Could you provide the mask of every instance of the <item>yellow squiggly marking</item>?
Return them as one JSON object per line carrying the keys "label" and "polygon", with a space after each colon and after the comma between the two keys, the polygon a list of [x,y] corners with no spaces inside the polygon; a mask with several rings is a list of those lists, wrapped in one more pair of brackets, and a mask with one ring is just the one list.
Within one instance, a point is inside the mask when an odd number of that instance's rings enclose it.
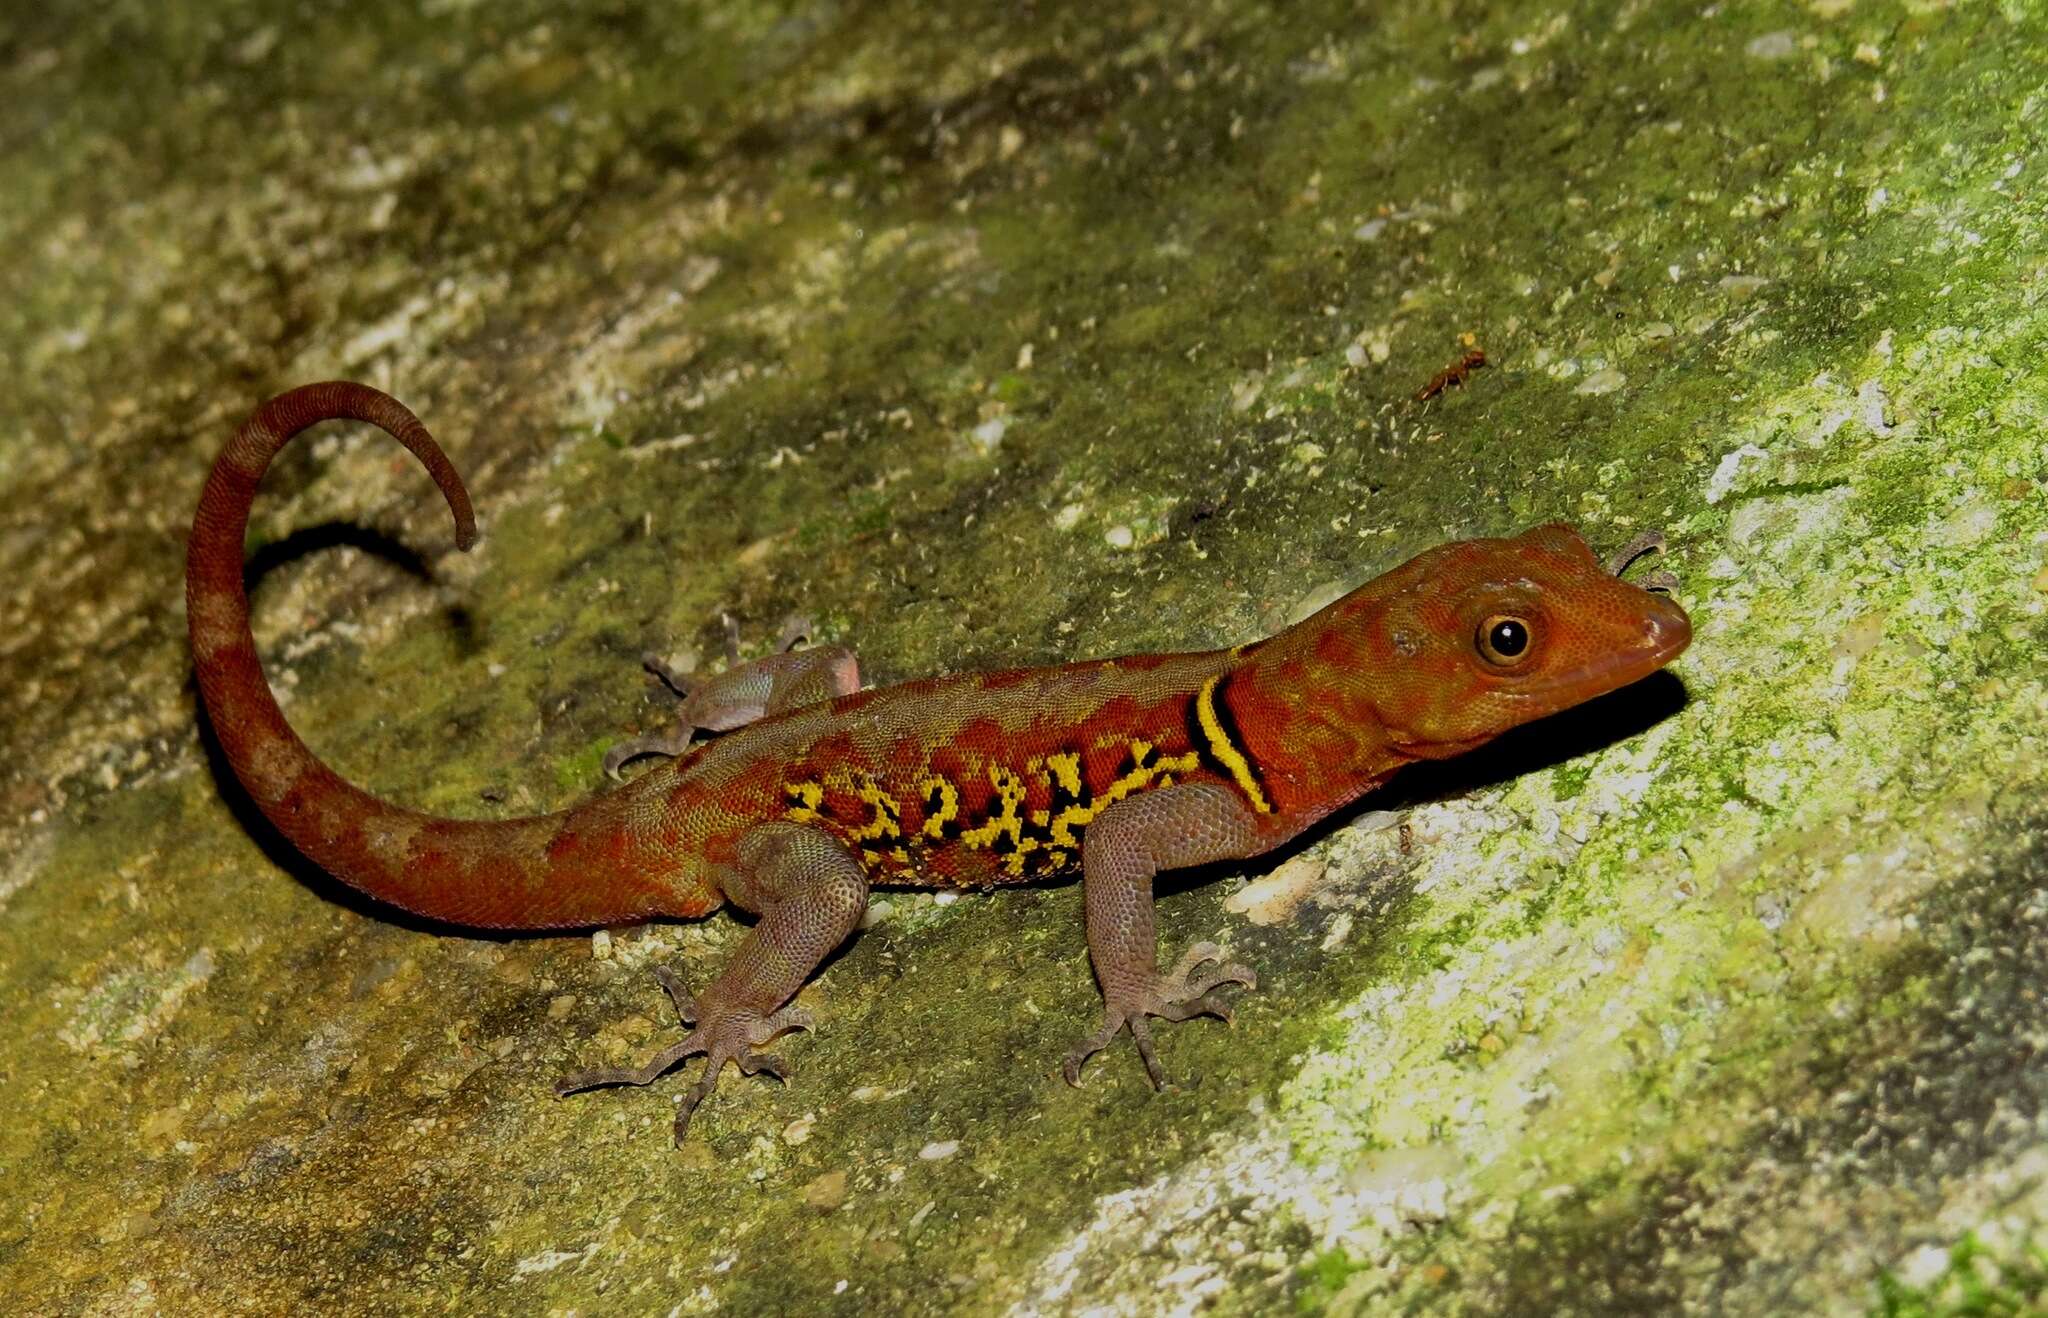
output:
{"label": "yellow squiggly marking", "polygon": [[850,835],[854,840],[864,841],[882,838],[896,838],[901,836],[900,807],[896,801],[870,778],[863,774],[854,785],[856,793],[874,812],[870,821]]}
{"label": "yellow squiggly marking", "polygon": [[918,786],[928,803],[933,793],[937,793],[940,799],[938,807],[925,817],[921,832],[925,837],[936,840],[942,838],[945,825],[957,819],[959,808],[959,795],[956,786],[949,780],[936,776],[929,776],[920,780]]}
{"label": "yellow squiggly marking", "polygon": [[[1078,849],[1081,841],[1074,829],[1085,827],[1113,804],[1149,787],[1171,785],[1175,775],[1193,773],[1200,764],[1199,753],[1193,752],[1151,760],[1154,745],[1142,740],[1133,740],[1128,745],[1132,767],[1091,800],[1073,803],[1061,810],[1050,822],[1049,846],[1066,851]],[[1074,780],[1078,786],[1078,768],[1076,764]]]}
{"label": "yellow squiggly marking", "polygon": [[1007,835],[1014,841],[1020,837],[1022,822],[1017,812],[1027,792],[1023,780],[1003,766],[991,764],[988,770],[989,779],[997,794],[998,806],[981,826],[962,832],[960,839],[964,845],[977,848],[991,846],[998,837]]}
{"label": "yellow squiggly marking", "polygon": [[[1160,757],[1152,742],[1135,738],[1125,743],[1130,766],[1100,792],[1082,801],[1087,792],[1080,753],[1064,752],[1028,759],[1021,774],[997,763],[985,769],[995,796],[982,823],[961,830],[961,794],[955,782],[934,773],[917,780],[926,812],[914,836],[905,837],[901,803],[866,774],[830,774],[832,790],[851,790],[870,810],[868,818],[845,835],[865,864],[909,866],[913,850],[948,841],[947,828],[965,848],[1001,852],[1001,867],[1010,877],[1022,878],[1030,871],[1065,867],[1082,847],[1079,831],[1117,803],[1151,787],[1168,786],[1200,767],[1199,752]],[[822,821],[827,784],[813,780],[784,784],[789,803],[783,817],[798,823]],[[1024,811],[1030,784],[1041,778],[1069,800],[1062,806]]]}
{"label": "yellow squiggly marking", "polygon": [[824,791],[823,785],[814,781],[784,784],[784,792],[793,803],[785,813],[785,818],[795,822],[804,823],[815,822],[822,818],[819,808],[822,804]]}

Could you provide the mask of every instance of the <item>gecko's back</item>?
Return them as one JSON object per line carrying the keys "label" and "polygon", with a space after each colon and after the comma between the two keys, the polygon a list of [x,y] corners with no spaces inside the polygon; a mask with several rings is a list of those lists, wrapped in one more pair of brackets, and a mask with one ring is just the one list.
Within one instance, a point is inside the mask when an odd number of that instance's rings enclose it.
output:
{"label": "gecko's back", "polygon": [[1169,656],[1144,655],[1043,668],[949,676],[850,694],[730,732],[675,766],[669,789],[686,833],[699,839],[705,860],[722,864],[739,835],[759,821],[777,819],[817,825],[843,840],[883,882],[967,888],[1077,873],[1086,826],[1111,805],[1153,788],[1188,782],[1232,783],[1222,728],[1208,735],[1198,712],[1205,687],[1229,667],[1229,651]]}

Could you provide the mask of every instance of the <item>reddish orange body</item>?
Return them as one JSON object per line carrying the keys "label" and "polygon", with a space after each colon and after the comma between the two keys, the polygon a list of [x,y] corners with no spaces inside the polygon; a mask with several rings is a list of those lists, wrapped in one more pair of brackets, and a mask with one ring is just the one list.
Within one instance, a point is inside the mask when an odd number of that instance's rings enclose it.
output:
{"label": "reddish orange body", "polygon": [[[972,887],[1078,872],[1086,825],[1108,805],[1154,788],[1202,781],[1233,791],[1259,818],[1272,846],[1355,799],[1409,762],[1457,753],[1505,729],[1461,723],[1459,707],[1478,696],[1462,653],[1401,657],[1401,628],[1370,625],[1396,608],[1411,616],[1410,644],[1429,630],[1454,634],[1462,648],[1476,622],[1433,596],[1445,581],[1478,573],[1513,578],[1562,564],[1600,566],[1573,531],[1547,526],[1513,541],[1478,541],[1431,551],[1275,638],[1231,649],[1187,654],[1145,654],[1038,669],[967,674],[860,692],[740,730],[669,766],[669,805],[711,860],[729,856],[733,837],[760,818],[815,821],[852,845],[891,882]],[[1652,627],[1664,645],[1683,643],[1683,615],[1670,603],[1599,572],[1601,582],[1629,612],[1551,622],[1549,644],[1560,657],[1582,656],[1544,690],[1526,691],[1493,717],[1522,721],[1580,701],[1587,683],[1606,690],[1659,667],[1661,646],[1648,647],[1630,667],[1615,657],[1610,627],[1631,643]]]}
{"label": "reddish orange body", "polygon": [[[1690,624],[1674,602],[1619,580],[1569,527],[1543,526],[1512,539],[1465,541],[1425,552],[1273,638],[1234,648],[932,679],[815,701],[749,696],[748,723],[574,809],[508,822],[437,819],[384,801],[339,778],[292,733],[268,688],[256,656],[241,579],[247,511],[264,468],[292,434],[321,419],[347,417],[377,423],[421,457],[450,501],[464,547],[474,533],[466,494],[452,466],[410,412],[374,389],[338,383],[296,390],[265,405],[224,451],[202,496],[190,543],[187,606],[200,688],[228,761],[266,815],[300,848],[343,881],[402,908],[462,924],[504,928],[587,926],[660,915],[701,916],[730,899],[764,916],[727,970],[693,1005],[700,1028],[649,1068],[581,1077],[573,1085],[645,1082],[689,1051],[712,1058],[682,1121],[727,1061],[768,1063],[748,1049],[802,1019],[780,1007],[857,921],[870,882],[975,887],[1084,872],[1092,956],[1110,1008],[1104,1029],[1068,1060],[1068,1070],[1126,1026],[1158,1079],[1144,1017],[1227,1012],[1209,993],[1220,982],[1251,982],[1247,969],[1162,974],[1153,966],[1150,879],[1158,869],[1265,852],[1371,789],[1408,762],[1457,754],[1516,726],[1643,677],[1684,649]],[[804,670],[851,685],[849,656]],[[765,669],[749,690],[770,691],[777,670]]]}

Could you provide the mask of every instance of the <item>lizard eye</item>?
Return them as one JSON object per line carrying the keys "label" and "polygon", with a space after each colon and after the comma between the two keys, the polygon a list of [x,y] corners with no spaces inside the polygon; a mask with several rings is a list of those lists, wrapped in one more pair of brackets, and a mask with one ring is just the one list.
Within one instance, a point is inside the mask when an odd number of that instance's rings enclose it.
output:
{"label": "lizard eye", "polygon": [[1523,662],[1529,654],[1533,637],[1531,626],[1526,619],[1512,615],[1491,615],[1478,626],[1475,638],[1476,647],[1481,657],[1490,664],[1502,668],[1512,668]]}

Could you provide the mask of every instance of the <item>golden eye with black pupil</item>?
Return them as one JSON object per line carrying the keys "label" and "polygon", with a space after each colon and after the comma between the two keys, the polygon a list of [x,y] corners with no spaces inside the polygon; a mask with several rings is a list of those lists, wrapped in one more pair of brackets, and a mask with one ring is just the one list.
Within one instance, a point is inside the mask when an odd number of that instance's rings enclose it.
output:
{"label": "golden eye with black pupil", "polygon": [[1532,629],[1525,619],[1510,615],[1493,615],[1484,620],[1477,629],[1475,640],[1479,655],[1489,663],[1499,667],[1514,667],[1528,656],[1532,640]]}

